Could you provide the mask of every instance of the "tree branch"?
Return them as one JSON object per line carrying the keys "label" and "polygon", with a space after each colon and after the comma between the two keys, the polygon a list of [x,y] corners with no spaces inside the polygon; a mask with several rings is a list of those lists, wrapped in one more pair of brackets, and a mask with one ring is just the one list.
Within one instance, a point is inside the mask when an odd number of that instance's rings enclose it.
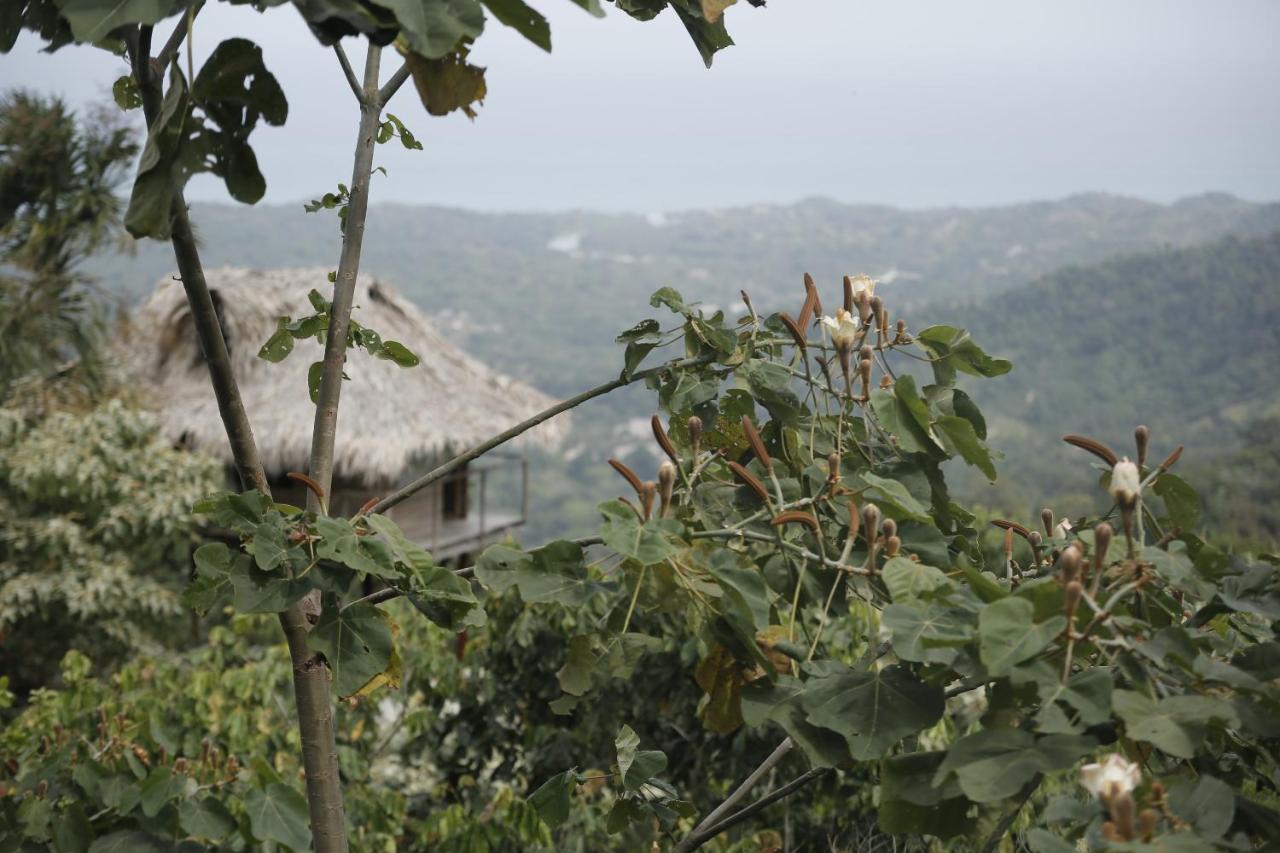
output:
{"label": "tree branch", "polygon": [[[339,41],[334,43],[334,50],[345,77],[355,97],[362,107],[366,105],[366,97],[364,89],[356,75],[344,49]],[[375,49],[374,45],[370,44],[370,50]]]}
{"label": "tree branch", "polygon": [[204,4],[202,0],[187,12],[182,14],[169,38],[156,58],[157,66],[161,69],[167,68],[177,53],[188,34],[190,24],[203,8]]}
{"label": "tree branch", "polygon": [[384,107],[407,80],[411,74],[407,59],[379,91],[377,97],[378,103]]}
{"label": "tree branch", "polygon": [[368,511],[372,513],[380,513],[400,503],[418,491],[446,476],[466,464],[551,418],[601,395],[673,368],[700,365],[712,362],[714,357],[707,355],[672,362],[632,374],[629,378],[623,377],[604,383],[565,400],[539,413],[456,456],[383,498]]}
{"label": "tree branch", "polygon": [[[346,853],[345,818],[337,762],[328,675],[323,661],[307,647],[306,639],[311,625],[300,607],[296,604],[278,615],[290,652],[311,826],[317,853]],[[183,193],[179,190],[172,199],[171,241],[197,334],[242,485],[270,496],[270,489],[233,372],[221,326],[209,292]],[[148,126],[153,126],[161,109],[162,93],[160,82],[154,78],[150,59],[151,27],[139,29],[136,41],[130,36],[132,66],[139,85]]]}
{"label": "tree branch", "polygon": [[674,848],[674,853],[689,853],[719,832],[705,834],[741,800],[745,797],[756,784],[781,761],[792,748],[794,744],[791,738],[787,736],[775,749],[725,800],[697,824],[692,832]]}
{"label": "tree branch", "polygon": [[680,853],[685,853],[695,850],[711,839],[751,817],[775,802],[788,796],[814,780],[830,772],[830,768],[813,768],[790,782],[768,793],[753,803],[716,824],[702,831],[696,830],[684,839],[676,849]]}

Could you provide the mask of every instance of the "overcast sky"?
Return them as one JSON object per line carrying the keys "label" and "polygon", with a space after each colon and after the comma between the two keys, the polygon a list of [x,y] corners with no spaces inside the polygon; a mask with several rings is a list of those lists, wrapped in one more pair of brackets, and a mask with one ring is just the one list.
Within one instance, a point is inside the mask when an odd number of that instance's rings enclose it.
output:
{"label": "overcast sky", "polygon": [[[1280,2],[1271,0],[967,0],[963,2],[873,2],[869,0],[771,0],[766,10],[739,3],[726,16],[737,45],[721,53],[708,71],[673,13],[641,24],[608,6],[605,20],[594,19],[566,0],[536,0],[552,24],[554,53],[546,54],[492,20],[473,56],[488,69],[489,94],[477,120],[429,118],[408,85],[390,107],[424,140],[423,153],[383,146],[378,160],[391,174],[376,185],[375,199],[504,210],[587,208],[642,211],[793,201],[812,195],[904,206],[989,205],[1104,190],[1162,201],[1218,189],[1256,200],[1280,199]],[[213,2],[198,19],[195,36],[197,63],[221,38],[245,34],[257,40],[291,101],[288,124],[255,132],[255,143],[273,202],[310,198],[349,178],[357,110],[331,52],[319,46],[288,5],[262,14]],[[74,47],[49,57],[26,35],[11,54],[0,57],[0,82],[59,93],[78,106],[108,96],[110,82],[124,71],[121,61],[95,50]],[[226,199],[222,185],[205,176],[190,185],[192,199]],[[357,66],[364,52],[347,40]]]}

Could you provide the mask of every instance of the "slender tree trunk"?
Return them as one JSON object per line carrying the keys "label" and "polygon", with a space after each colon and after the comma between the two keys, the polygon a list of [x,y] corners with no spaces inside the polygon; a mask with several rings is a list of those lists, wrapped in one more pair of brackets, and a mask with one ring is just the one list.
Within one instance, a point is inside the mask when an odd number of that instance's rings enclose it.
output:
{"label": "slender tree trunk", "polygon": [[[307,648],[306,639],[311,623],[301,607],[296,604],[278,615],[290,652],[312,830],[317,853],[344,853],[347,849],[342,793],[338,774],[328,677],[323,662]],[[269,484],[259,457],[250,423],[244,409],[221,328],[207,284],[183,194],[178,191],[172,202],[172,246],[233,455],[234,463],[242,485],[270,496]],[[145,27],[133,45],[133,65],[142,95],[148,126],[155,124],[163,94],[150,62],[150,29]]]}

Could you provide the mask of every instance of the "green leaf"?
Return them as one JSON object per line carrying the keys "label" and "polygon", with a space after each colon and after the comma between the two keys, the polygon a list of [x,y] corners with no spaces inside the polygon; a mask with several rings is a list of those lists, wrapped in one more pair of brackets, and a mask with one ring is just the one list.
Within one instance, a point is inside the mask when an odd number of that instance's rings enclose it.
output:
{"label": "green leaf", "polygon": [[189,0],[57,0],[57,6],[70,26],[73,35],[78,42],[98,43],[104,40],[114,31],[125,26],[140,24],[148,25],[155,24],[189,5]]}
{"label": "green leaf", "polygon": [[485,624],[487,617],[468,580],[441,566],[432,566],[423,570],[415,570],[409,582],[414,593],[409,597],[415,608],[434,623],[450,630],[458,631],[467,626],[481,626]]}
{"label": "green leaf", "polygon": [[401,33],[415,53],[430,59],[437,59],[453,52],[461,38],[475,39],[482,32],[484,24],[483,12],[478,0],[371,0],[372,4],[392,11],[401,27]]}
{"label": "green leaf", "polygon": [[118,78],[113,85],[112,90],[114,100],[121,109],[126,111],[142,107],[142,100],[140,91],[137,85],[136,78],[131,74],[127,74]]}
{"label": "green leaf", "polygon": [[673,312],[679,314],[683,314],[693,309],[685,304],[683,297],[679,292],[670,287],[662,287],[651,295],[649,302],[651,306],[655,308],[664,306]]}
{"label": "green leaf", "polygon": [[966,463],[979,469],[993,483],[997,478],[997,473],[989,452],[977,435],[971,422],[964,418],[956,416],[941,416],[936,420],[936,425],[949,449],[954,454],[958,454]]}
{"label": "green leaf", "polygon": [[1033,657],[1049,645],[1066,627],[1065,617],[1057,616],[1039,624],[1033,623],[1034,605],[1023,598],[1011,597],[991,603],[979,613],[979,648],[981,660],[991,678],[1006,675],[1018,664]]}
{"label": "green leaf", "polygon": [[254,560],[259,569],[269,572],[274,570],[286,561],[287,547],[284,530],[279,526],[268,521],[258,525],[253,534],[252,541]]}
{"label": "green leaf", "polygon": [[291,787],[279,782],[268,785],[264,788],[253,788],[244,797],[245,812],[248,816],[252,833],[260,841],[273,841],[287,846],[296,851],[310,850],[311,842],[308,806],[305,798]]}
{"label": "green leaf", "polygon": [[186,787],[187,777],[180,775],[175,776],[168,767],[157,767],[151,771],[140,787],[140,803],[143,813],[148,817],[154,817],[172,800],[182,794]]}
{"label": "green leaf", "polygon": [[1067,768],[1098,744],[1092,737],[1052,735],[1037,740],[1028,732],[1018,729],[984,729],[961,738],[948,751],[932,781],[935,786],[942,785],[953,772],[964,794],[974,802],[983,803],[1006,799],[1014,795],[1037,774]]}
{"label": "green leaf", "polygon": [[388,340],[383,342],[376,357],[391,361],[401,367],[413,367],[420,364],[420,358],[401,343],[393,340]]}
{"label": "green leaf", "polygon": [[891,666],[880,670],[859,672],[845,671],[808,680],[801,702],[811,723],[844,735],[854,759],[878,759],[886,750],[905,737],[933,725],[941,718],[944,707],[943,690],[939,687],[925,684],[901,666]]}
{"label": "green leaf", "polygon": [[943,385],[953,385],[957,370],[975,376],[991,377],[1008,373],[1013,364],[1007,360],[990,357],[972,341],[967,331],[944,325],[927,327],[916,335],[916,340],[934,357],[933,365],[937,381]]}
{"label": "green leaf", "polygon": [[227,837],[236,827],[235,820],[228,810],[215,796],[202,797],[184,800],[179,808],[179,822],[184,832],[195,837],[217,841]]}
{"label": "green leaf", "polygon": [[587,576],[581,546],[566,540],[558,540],[533,551],[525,552],[503,545],[492,546],[483,552],[476,566],[475,576],[487,588],[498,594],[502,594],[513,586],[517,586],[522,599],[529,603],[556,601],[566,606],[573,606],[583,603],[590,595],[593,588]]}
{"label": "green leaf", "polygon": [[377,534],[377,541],[385,545],[394,561],[412,572],[426,572],[438,566],[430,554],[421,546],[409,539],[394,521],[382,514],[372,514],[364,517],[370,530]]}
{"label": "green leaf", "polygon": [[139,163],[124,220],[126,228],[133,237],[152,237],[158,239],[168,239],[171,229],[172,202],[175,192],[186,181],[179,161],[185,137],[184,129],[189,118],[190,106],[186,80],[175,65],[170,75],[169,85],[156,120],[151,126]]}
{"label": "green leaf", "polygon": [[573,637],[570,641],[564,665],[557,672],[557,679],[561,688],[565,693],[575,696],[582,696],[590,689],[592,681],[591,676],[594,665],[590,636],[579,635]]}
{"label": "green leaf", "polygon": [[313,404],[318,403],[318,396],[323,374],[324,365],[322,361],[318,361],[312,363],[309,367],[307,380],[310,399]]}
{"label": "green leaf", "polygon": [[894,651],[902,660],[948,664],[956,658],[957,652],[955,646],[961,645],[973,637],[973,625],[970,616],[962,611],[936,603],[921,605],[893,604],[885,608],[882,614],[882,625],[891,632]]}
{"label": "green leaf", "polygon": [[390,660],[393,642],[390,628],[382,613],[374,605],[357,603],[340,610],[335,608],[326,609],[312,631],[307,636],[307,647],[324,655],[333,674],[335,692],[341,697],[350,696],[372,678],[385,670]]}
{"label": "green leaf", "polygon": [[270,338],[263,344],[258,353],[258,357],[273,363],[282,362],[292,352],[294,345],[294,335],[284,328],[280,328],[272,334]]}
{"label": "green leaf", "polygon": [[878,824],[883,832],[933,835],[945,840],[967,832],[974,822],[965,816],[970,802],[961,795],[958,784],[951,783],[939,788],[933,787],[932,780],[946,753],[938,752],[913,752],[885,759],[881,764]]}
{"label": "green leaf", "polygon": [[734,43],[726,31],[723,18],[710,22],[702,15],[701,0],[671,0],[671,7],[677,14],[708,68],[712,65],[714,54]]}
{"label": "green leaf", "polygon": [[98,838],[88,847],[88,853],[168,853],[173,849],[172,844],[163,839],[149,833],[127,830],[120,830]]}
{"label": "green leaf", "polygon": [[882,576],[894,602],[899,603],[920,597],[935,590],[951,586],[951,582],[942,571],[936,568],[900,556],[891,558],[886,562],[882,570]]}
{"label": "green leaf", "polygon": [[638,751],[640,740],[638,736],[629,726],[624,724],[615,739],[617,761],[624,788],[629,791],[635,791],[665,769],[667,765],[667,758],[663,752],[656,750]]}
{"label": "green leaf", "polygon": [[1211,775],[1201,775],[1193,782],[1187,780],[1173,786],[1169,792],[1169,806],[1176,815],[1191,824],[1200,837],[1213,840],[1222,838],[1230,827],[1235,815],[1235,794],[1229,785]]}
{"label": "green leaf", "polygon": [[861,477],[866,483],[879,491],[883,497],[882,502],[898,509],[906,517],[914,520],[926,522],[930,521],[928,508],[909,493],[905,486],[897,481],[878,476],[868,471],[863,471]]}
{"label": "green leaf", "polygon": [[551,36],[550,27],[545,17],[520,0],[482,0],[486,8],[503,24],[516,30],[527,39],[547,52],[551,52]]}
{"label": "green leaf", "polygon": [[1164,501],[1167,516],[1173,525],[1185,531],[1194,530],[1199,523],[1201,515],[1200,499],[1195,490],[1184,480],[1176,475],[1166,472],[1157,477],[1152,486],[1153,492]]}
{"label": "green leaf", "polygon": [[234,595],[233,603],[236,610],[242,613],[265,612],[279,612],[285,610],[313,588],[306,579],[295,580],[273,572],[262,572],[246,557],[235,562],[229,575]]}
{"label": "green leaf", "polygon": [[604,519],[600,532],[605,545],[619,553],[627,556],[646,566],[662,562],[680,551],[684,544],[678,537],[684,533],[683,525],[675,519],[653,519],[642,523],[631,507],[620,501],[614,500],[601,503],[598,508]]}
{"label": "green leaf", "polygon": [[577,786],[577,776],[573,770],[568,770],[549,778],[529,796],[528,801],[537,811],[542,820],[553,829],[562,824],[568,817],[571,796]]}
{"label": "green leaf", "polygon": [[1239,726],[1239,718],[1232,706],[1220,699],[1197,695],[1174,695],[1156,701],[1138,692],[1127,690],[1115,690],[1113,696],[1114,713],[1124,721],[1127,736],[1133,739],[1147,741],[1172,756],[1187,759],[1194,758],[1212,720],[1220,720],[1229,725]]}

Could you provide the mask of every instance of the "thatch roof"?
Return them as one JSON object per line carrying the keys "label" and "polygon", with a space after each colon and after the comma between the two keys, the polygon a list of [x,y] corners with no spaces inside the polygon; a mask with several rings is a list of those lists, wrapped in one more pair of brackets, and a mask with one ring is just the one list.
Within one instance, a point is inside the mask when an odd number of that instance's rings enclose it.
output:
{"label": "thatch roof", "polygon": [[[416,368],[402,368],[360,350],[349,353],[341,399],[335,454],[335,478],[377,487],[399,481],[416,464],[473,445],[553,404],[554,400],[524,384],[498,374],[462,352],[436,332],[425,315],[388,285],[362,275],[356,285],[353,318],[388,339],[403,343],[423,360]],[[268,474],[307,470],[314,410],[307,389],[307,367],[322,358],[322,348],[313,340],[298,341],[292,354],[283,363],[269,363],[256,355],[283,315],[296,318],[313,313],[306,294],[313,288],[330,293],[326,269],[260,270],[225,268],[206,272],[207,283],[220,311],[236,377]],[[123,357],[127,372],[148,391],[168,436],[231,462],[230,452],[181,284],[166,276],[134,317]],[[563,415],[526,434],[532,441],[554,445],[569,427]]]}

